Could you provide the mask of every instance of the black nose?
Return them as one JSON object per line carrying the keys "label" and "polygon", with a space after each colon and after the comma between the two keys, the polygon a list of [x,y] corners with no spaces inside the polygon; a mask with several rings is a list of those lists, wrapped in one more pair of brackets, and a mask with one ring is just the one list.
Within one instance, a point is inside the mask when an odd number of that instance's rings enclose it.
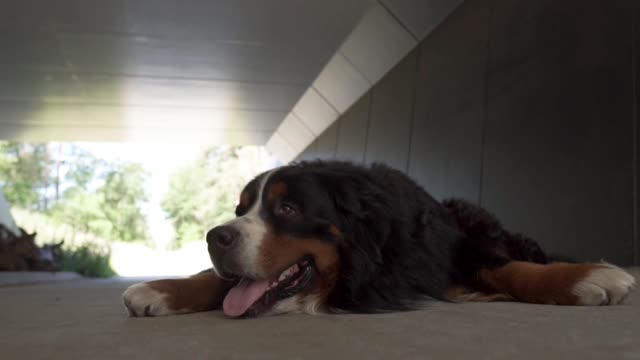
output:
{"label": "black nose", "polygon": [[234,228],[230,226],[226,226],[222,225],[214,228],[209,231],[206,236],[207,242],[210,246],[215,246],[221,248],[229,248],[236,242],[239,237],[239,232]]}

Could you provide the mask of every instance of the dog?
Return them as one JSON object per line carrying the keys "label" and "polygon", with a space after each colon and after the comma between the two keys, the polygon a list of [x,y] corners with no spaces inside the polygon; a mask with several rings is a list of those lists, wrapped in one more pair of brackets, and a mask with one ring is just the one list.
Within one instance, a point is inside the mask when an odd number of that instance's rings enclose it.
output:
{"label": "dog", "polygon": [[0,271],[44,271],[55,272],[61,270],[62,250],[63,241],[56,244],[49,244],[39,247],[35,241],[37,234],[36,232],[30,234],[22,228],[18,228],[19,235],[14,234],[9,228],[0,223]]}
{"label": "dog", "polygon": [[376,313],[418,309],[433,301],[464,302],[514,301],[541,304],[570,305],[614,305],[622,302],[634,285],[635,279],[619,267],[604,262],[598,263],[561,262],[546,254],[536,242],[527,236],[507,231],[493,215],[474,204],[456,199],[439,202],[405,174],[382,164],[366,166],[346,162],[317,160],[296,163],[260,174],[246,185],[240,195],[234,219],[209,231],[206,238],[213,268],[188,278],[150,281],[133,285],[123,293],[124,304],[130,316],[160,316],[222,309],[228,317],[252,317],[297,312],[313,314],[325,312]]}

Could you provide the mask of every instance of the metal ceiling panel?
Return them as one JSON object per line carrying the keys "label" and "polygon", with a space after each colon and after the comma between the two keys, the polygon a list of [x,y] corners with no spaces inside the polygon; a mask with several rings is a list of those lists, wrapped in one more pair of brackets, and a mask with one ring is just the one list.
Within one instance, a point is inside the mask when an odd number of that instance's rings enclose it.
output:
{"label": "metal ceiling panel", "polygon": [[85,130],[87,139],[99,140],[101,136],[109,140],[143,138],[145,133],[154,138],[176,134],[198,133],[197,139],[227,143],[254,140],[263,145],[269,137],[262,132],[273,131],[304,93],[371,5],[373,0],[309,0],[303,2],[296,0],[57,0],[55,4],[47,0],[3,0],[0,6],[0,138],[40,139],[82,139]]}
{"label": "metal ceiling panel", "polygon": [[315,138],[315,136],[307,126],[294,114],[290,113],[281,124],[278,130],[279,133],[283,138],[295,151],[300,152],[306,148]]}
{"label": "metal ceiling panel", "polygon": [[438,25],[456,8],[463,3],[463,0],[380,0],[380,2],[404,24],[416,39],[421,39],[434,29]]}
{"label": "metal ceiling panel", "polygon": [[335,108],[312,87],[310,87],[304,94],[293,108],[293,112],[313,133],[316,136],[320,134],[337,118],[339,114]]}
{"label": "metal ceiling panel", "polygon": [[313,86],[339,113],[343,113],[369,89],[371,85],[367,80],[341,53],[337,53],[325,67],[313,84]]}
{"label": "metal ceiling panel", "polygon": [[339,50],[373,85],[380,79],[412,49],[417,45],[417,41],[396,18],[391,15],[383,6],[376,4],[361,21]]}
{"label": "metal ceiling panel", "polygon": [[274,133],[266,143],[266,147],[272,154],[276,154],[278,159],[284,163],[286,163],[292,160],[296,157],[299,152],[292,147],[283,137],[278,130]]}

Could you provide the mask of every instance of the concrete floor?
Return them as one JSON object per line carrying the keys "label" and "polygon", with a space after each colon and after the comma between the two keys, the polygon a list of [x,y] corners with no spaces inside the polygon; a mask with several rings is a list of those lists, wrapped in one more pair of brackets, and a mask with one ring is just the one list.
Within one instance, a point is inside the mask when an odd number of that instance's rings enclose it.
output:
{"label": "concrete floor", "polygon": [[[634,292],[624,305],[609,307],[572,307],[546,306],[512,303],[468,304],[435,304],[422,311],[376,315],[324,315],[320,316],[294,315],[245,320],[226,319],[220,312],[213,312],[158,318],[127,318],[119,295],[132,282],[128,280],[71,280],[55,283],[0,287],[0,358],[5,359],[112,359],[121,358],[150,359],[352,359],[507,359],[512,360],[541,359],[640,359],[640,293]],[[640,279],[640,268],[631,270]]]}

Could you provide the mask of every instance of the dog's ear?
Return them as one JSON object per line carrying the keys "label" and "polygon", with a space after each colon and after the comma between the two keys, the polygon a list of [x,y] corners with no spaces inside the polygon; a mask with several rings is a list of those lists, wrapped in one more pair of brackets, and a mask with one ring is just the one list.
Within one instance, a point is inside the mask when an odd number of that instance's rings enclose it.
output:
{"label": "dog's ear", "polygon": [[343,180],[339,183],[334,184],[332,196],[336,207],[339,213],[347,242],[350,248],[348,256],[352,256],[353,267],[365,273],[372,271],[382,260],[381,248],[389,234],[389,226],[378,205],[382,202],[371,200],[377,195],[363,183],[353,179]]}
{"label": "dog's ear", "polygon": [[24,241],[26,241],[30,243],[35,245],[35,239],[37,235],[37,232],[35,232],[31,234],[28,234],[23,237]]}
{"label": "dog's ear", "polygon": [[360,200],[354,192],[347,189],[341,189],[333,194],[333,200],[336,207],[339,212],[344,215],[352,215],[358,217],[362,215],[363,211]]}
{"label": "dog's ear", "polygon": [[365,217],[372,210],[370,204],[376,204],[370,198],[375,196],[370,185],[365,178],[340,176],[328,179],[325,181],[333,181],[328,184],[336,208],[341,214],[361,218]]}

